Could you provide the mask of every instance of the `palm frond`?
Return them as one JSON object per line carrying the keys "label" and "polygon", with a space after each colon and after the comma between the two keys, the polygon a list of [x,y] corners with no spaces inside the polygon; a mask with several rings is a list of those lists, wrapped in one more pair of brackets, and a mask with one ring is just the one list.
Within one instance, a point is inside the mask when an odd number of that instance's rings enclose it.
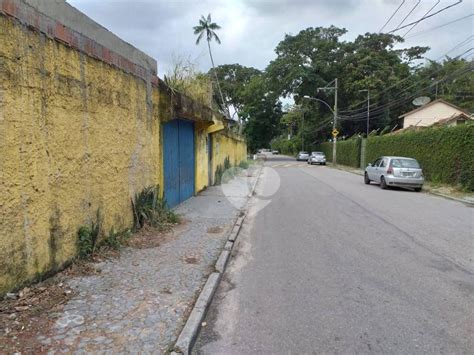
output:
{"label": "palm frond", "polygon": [[211,23],[211,14],[209,13],[207,17],[207,22],[210,23]]}
{"label": "palm frond", "polygon": [[221,44],[221,40],[220,39],[217,35],[216,33],[212,32],[212,35],[218,44]]}
{"label": "palm frond", "polygon": [[[202,31],[197,38],[196,43],[196,45],[199,44],[199,43],[202,38],[204,34],[204,31]],[[197,34],[196,31],[195,34]]]}

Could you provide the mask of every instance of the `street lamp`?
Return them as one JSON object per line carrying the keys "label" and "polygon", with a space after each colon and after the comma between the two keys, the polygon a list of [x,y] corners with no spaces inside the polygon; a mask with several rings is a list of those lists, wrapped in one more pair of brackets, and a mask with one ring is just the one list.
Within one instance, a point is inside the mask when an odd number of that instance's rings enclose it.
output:
{"label": "street lamp", "polygon": [[369,89],[365,89],[363,90],[359,90],[359,92],[367,92],[367,129],[367,139],[369,135],[369,129],[370,111],[370,94]]}
{"label": "street lamp", "polygon": [[[333,122],[333,132],[336,128],[337,124],[337,115],[338,83],[338,79],[336,78],[326,86],[325,87],[317,88],[317,91],[322,90],[334,90],[335,94],[334,109],[331,109],[330,105],[324,101],[316,98],[312,98],[305,96],[305,98],[308,98],[316,100],[316,101],[324,103],[331,111],[332,112],[334,117]],[[337,136],[333,135],[333,158],[332,160],[334,165],[338,164],[337,163]],[[335,85],[329,87],[333,82],[334,84]]]}

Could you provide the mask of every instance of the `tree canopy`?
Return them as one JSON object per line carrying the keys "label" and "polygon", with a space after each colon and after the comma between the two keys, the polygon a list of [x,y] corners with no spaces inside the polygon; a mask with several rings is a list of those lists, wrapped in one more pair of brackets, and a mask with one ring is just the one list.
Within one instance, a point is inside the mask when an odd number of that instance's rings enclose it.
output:
{"label": "tree canopy", "polygon": [[[249,145],[252,149],[267,147],[271,139],[280,136],[286,137],[292,132],[293,147],[300,147],[303,140],[308,148],[330,138],[332,126],[332,112],[327,106],[334,107],[334,90],[329,91],[317,90],[338,78],[338,128],[344,137],[365,133],[367,128],[367,89],[370,95],[370,131],[385,132],[400,126],[399,115],[414,108],[412,101],[417,96],[441,97],[468,110],[473,110],[472,89],[474,82],[472,71],[472,61],[458,58],[448,58],[441,63],[432,61],[425,65],[419,64],[429,48],[417,46],[399,49],[403,42],[403,37],[381,33],[366,33],[357,37],[352,41],[343,40],[347,29],[330,26],[304,29],[295,35],[287,34],[275,49],[276,56],[263,71],[235,64],[219,66],[209,71],[217,76],[222,85],[223,96],[235,108],[235,112],[245,125],[244,132],[249,140]],[[297,106],[284,115],[281,103],[285,98],[294,100]],[[328,106],[304,96],[325,101]]]}

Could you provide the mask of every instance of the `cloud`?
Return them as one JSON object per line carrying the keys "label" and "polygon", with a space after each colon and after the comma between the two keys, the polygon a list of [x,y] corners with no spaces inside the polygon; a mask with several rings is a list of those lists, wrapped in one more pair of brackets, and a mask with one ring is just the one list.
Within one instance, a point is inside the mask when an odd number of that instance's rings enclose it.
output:
{"label": "cloud", "polygon": [[[210,65],[205,42],[196,47],[192,27],[196,25],[201,15],[212,14],[213,21],[218,23],[222,28],[218,33],[223,45],[212,44],[216,64],[238,63],[263,69],[275,56],[274,49],[287,33],[295,34],[308,27],[327,26],[333,25],[346,28],[349,32],[344,38],[350,40],[365,32],[377,32],[400,4],[400,0],[338,0],[326,1],[304,0],[204,0],[199,1],[185,0],[136,0],[132,2],[123,0],[68,0],[71,4],[120,37],[155,58],[158,62],[159,75],[162,76],[171,66],[173,56],[191,57],[202,71],[207,71]],[[403,46],[431,46],[430,58],[437,58],[473,33],[473,17],[422,35],[408,38]],[[417,25],[410,33],[410,35],[436,26],[473,12],[472,5],[466,1],[461,4]],[[393,19],[387,26],[386,30],[394,29],[415,4],[415,0],[408,0]],[[435,0],[427,0],[421,2],[405,23],[411,22],[420,17],[434,4]],[[436,9],[446,6],[452,1],[442,0]],[[462,52],[453,51],[453,56]],[[403,35],[404,30],[396,33]]]}

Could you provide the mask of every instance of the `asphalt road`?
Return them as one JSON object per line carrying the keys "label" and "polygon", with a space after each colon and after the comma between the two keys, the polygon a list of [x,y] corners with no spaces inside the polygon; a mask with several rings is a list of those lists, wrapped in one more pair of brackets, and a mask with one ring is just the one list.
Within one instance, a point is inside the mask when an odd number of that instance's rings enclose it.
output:
{"label": "asphalt road", "polygon": [[427,194],[401,190],[382,190],[376,185],[365,185],[361,176],[321,166],[311,166],[281,157],[270,157],[260,179],[250,212],[233,253],[233,257],[215,297],[194,349],[195,354],[255,354],[388,353],[399,354],[474,353],[474,209],[463,204]]}

